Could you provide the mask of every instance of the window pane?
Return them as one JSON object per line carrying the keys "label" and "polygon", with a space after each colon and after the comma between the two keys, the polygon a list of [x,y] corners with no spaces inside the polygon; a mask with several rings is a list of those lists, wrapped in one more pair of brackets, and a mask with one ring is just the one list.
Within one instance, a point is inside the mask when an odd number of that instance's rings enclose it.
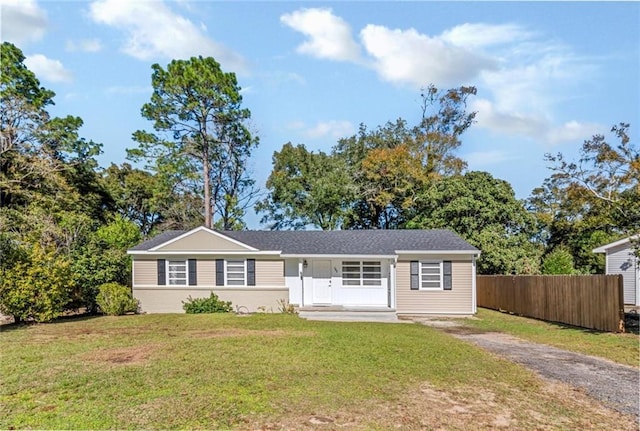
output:
{"label": "window pane", "polygon": [[167,285],[187,285],[187,268],[186,261],[178,261],[174,260],[172,261],[168,261],[167,266],[168,269],[167,274]]}
{"label": "window pane", "polygon": [[441,264],[438,262],[421,262],[421,287],[427,289],[441,289]]}
{"label": "window pane", "polygon": [[377,261],[365,261],[361,262],[357,261],[344,261],[342,264],[342,277],[344,286],[381,286],[381,262]]}
{"label": "window pane", "polygon": [[246,285],[245,276],[245,260],[233,259],[235,260],[226,260],[226,285],[233,286],[242,286]]}

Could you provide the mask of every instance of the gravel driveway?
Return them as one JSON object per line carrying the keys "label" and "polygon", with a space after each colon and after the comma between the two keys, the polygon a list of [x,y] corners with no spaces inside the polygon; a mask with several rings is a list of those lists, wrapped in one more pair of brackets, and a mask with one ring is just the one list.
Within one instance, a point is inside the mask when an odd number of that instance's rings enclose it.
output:
{"label": "gravel driveway", "polygon": [[640,372],[634,368],[591,356],[567,351],[546,345],[529,342],[501,333],[470,333],[459,328],[444,327],[443,330],[458,338],[475,344],[485,349],[511,360],[539,373],[544,378],[556,380],[585,390],[588,395],[602,402],[607,406],[622,413],[634,415],[640,419]]}

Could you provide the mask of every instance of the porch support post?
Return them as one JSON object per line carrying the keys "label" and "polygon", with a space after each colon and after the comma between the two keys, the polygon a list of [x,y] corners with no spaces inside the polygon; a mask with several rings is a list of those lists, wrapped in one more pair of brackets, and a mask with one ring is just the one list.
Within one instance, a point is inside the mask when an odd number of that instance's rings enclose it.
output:
{"label": "porch support post", "polygon": [[390,293],[390,297],[389,306],[392,310],[396,308],[396,288],[397,290],[396,281],[396,269],[397,257],[389,260],[389,273]]}
{"label": "porch support post", "polygon": [[298,264],[298,268],[300,280],[301,292],[301,306],[305,306],[305,293],[304,276],[303,259],[299,259]]}

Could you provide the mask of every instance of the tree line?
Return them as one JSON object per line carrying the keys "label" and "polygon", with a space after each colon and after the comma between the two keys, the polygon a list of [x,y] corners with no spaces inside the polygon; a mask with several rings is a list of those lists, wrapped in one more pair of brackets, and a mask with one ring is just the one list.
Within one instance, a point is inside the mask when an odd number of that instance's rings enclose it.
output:
{"label": "tree line", "polygon": [[341,139],[327,152],[309,150],[302,144],[287,143],[273,154],[273,168],[262,193],[246,166],[260,140],[250,126],[251,111],[242,106],[241,89],[234,74],[223,71],[215,59],[198,57],[152,66],[150,101],[141,107],[141,116],[151,122],[152,129],[132,132],[137,146],[127,150],[127,162],[100,168],[96,158],[102,153],[102,145],[79,135],[82,119],[76,116],[52,117],[47,110],[54,104],[55,93],[41,86],[35,74],[25,66],[23,52],[7,41],[1,45],[0,100],[0,310],[21,317],[48,321],[66,310],[81,307],[95,311],[98,287],[106,283],[130,284],[130,261],[125,251],[143,239],[169,229],[187,229],[200,225],[223,230],[246,229],[245,214],[254,208],[270,229],[406,229],[449,228],[483,251],[477,267],[480,273],[595,273],[603,270],[603,257],[590,252],[594,247],[640,230],[640,172],[639,149],[629,138],[629,124],[620,123],[612,128],[615,143],[598,134],[583,142],[579,160],[566,160],[562,154],[546,155],[551,174],[526,200],[517,200],[510,184],[486,172],[468,171],[466,162],[457,156],[463,134],[473,125],[476,113],[467,110],[467,101],[477,93],[472,86],[441,90],[430,84],[421,93],[420,120],[414,125],[401,118],[371,129],[363,124],[355,135]]}

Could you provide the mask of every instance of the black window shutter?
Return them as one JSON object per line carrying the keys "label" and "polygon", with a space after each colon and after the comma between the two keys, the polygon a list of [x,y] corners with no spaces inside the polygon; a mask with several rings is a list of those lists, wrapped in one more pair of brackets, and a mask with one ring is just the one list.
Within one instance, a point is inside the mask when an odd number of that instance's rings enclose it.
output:
{"label": "black window shutter", "polygon": [[419,290],[419,262],[417,261],[411,261],[410,264],[410,289],[413,290]]}
{"label": "black window shutter", "polygon": [[450,261],[443,261],[443,289],[446,290],[452,290],[452,262]]}
{"label": "black window shutter", "polygon": [[192,286],[196,286],[197,284],[197,260],[195,259],[189,259],[188,262],[188,285]]}
{"label": "black window shutter", "polygon": [[216,286],[224,286],[224,259],[216,259]]}
{"label": "black window shutter", "polygon": [[250,286],[254,286],[256,285],[255,272],[255,259],[247,259],[246,263],[247,267],[247,285]]}
{"label": "black window shutter", "polygon": [[166,285],[166,268],[165,259],[158,259],[157,262],[157,284],[163,286],[161,285]]}

